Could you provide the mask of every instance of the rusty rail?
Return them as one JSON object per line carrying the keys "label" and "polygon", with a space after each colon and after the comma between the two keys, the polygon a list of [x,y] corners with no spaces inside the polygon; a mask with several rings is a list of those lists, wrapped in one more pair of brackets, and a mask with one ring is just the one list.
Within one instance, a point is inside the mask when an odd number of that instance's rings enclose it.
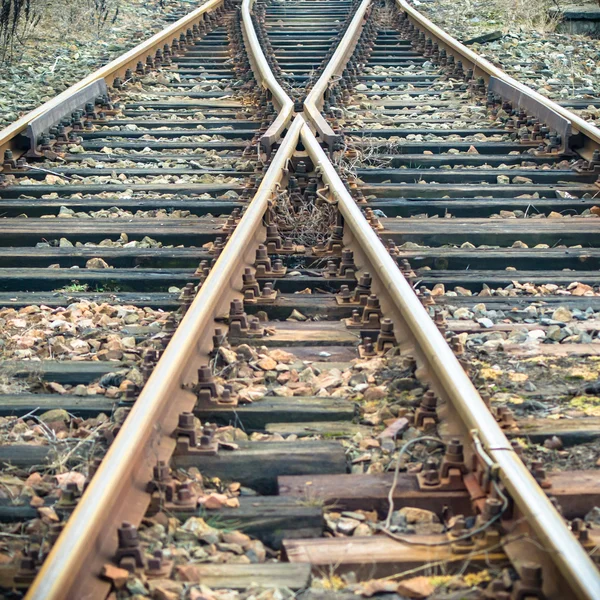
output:
{"label": "rusty rail", "polygon": [[10,149],[18,154],[20,149],[16,145],[17,137],[26,130],[30,122],[58,106],[84,87],[97,80],[122,77],[129,68],[135,68],[138,61],[154,54],[157,49],[162,49],[163,45],[178,37],[188,29],[204,21],[205,15],[219,8],[224,4],[224,0],[208,0],[203,5],[155,35],[71,86],[60,94],[22,117],[4,129],[0,131],[0,156],[4,155],[4,150]]}
{"label": "rusty rail", "polygon": [[600,129],[590,124],[570,111],[509,76],[503,71],[458,41],[453,37],[433,23],[418,11],[405,0],[395,0],[399,10],[405,13],[412,22],[421,29],[427,32],[439,46],[471,66],[475,77],[480,76],[487,82],[492,75],[516,88],[541,105],[571,121],[573,129],[582,133],[584,137],[584,147],[577,152],[589,161],[594,150],[600,148]]}
{"label": "rusty rail", "polygon": [[[196,397],[180,387],[195,378],[195,369],[204,362],[211,348],[212,324],[228,300],[240,294],[237,285],[243,268],[252,264],[255,248],[265,237],[262,221],[268,203],[282,178],[287,161],[300,139],[337,202],[345,223],[345,243],[353,249],[356,264],[370,272],[384,312],[391,316],[401,348],[416,357],[421,372],[431,380],[432,387],[446,404],[453,433],[479,438],[530,529],[542,545],[541,551],[536,544],[526,545],[528,557],[551,566],[545,569],[544,588],[549,598],[571,597],[569,592],[588,599],[600,597],[600,575],[582,547],[569,532],[562,519],[519,458],[394,261],[364,218],[302,115],[296,115],[255,196],[179,327],[102,463],[31,588],[26,598],[39,600],[88,597],[103,584],[98,578],[101,566],[112,558],[117,544],[116,530],[106,530],[104,522],[139,521],[149,501],[145,489],[156,461],[168,459],[175,445],[170,435],[175,428],[178,414],[193,407]],[[329,65],[305,104],[308,119],[326,141],[323,115],[316,115],[329,81],[349,57],[358,36],[361,21],[370,0],[364,0],[352,21],[353,35],[346,36],[334,55],[335,67]],[[290,101],[272,76],[260,80],[278,99],[281,109],[279,126],[291,118]],[[518,559],[524,545],[522,539],[506,550]],[[244,29],[250,24],[251,0],[245,0]],[[251,56],[257,49],[258,40],[248,36],[248,49]],[[256,69],[265,75],[265,63],[254,56]],[[575,127],[581,126],[569,113]]]}
{"label": "rusty rail", "polygon": [[243,0],[242,5],[243,34],[251,65],[256,78],[262,86],[270,91],[275,106],[279,112],[278,116],[261,138],[261,145],[269,154],[273,144],[279,139],[291,120],[294,106],[293,102],[285,92],[270,69],[253,26],[251,16],[251,11],[255,0]]}
{"label": "rusty rail", "polygon": [[287,160],[295,149],[303,120],[297,117],[274,158],[256,194],[178,328],[93,478],[27,594],[29,600],[55,600],[95,598],[104,585],[99,576],[103,564],[111,561],[117,547],[117,531],[106,527],[106,523],[140,522],[149,503],[146,487],[152,476],[152,469],[160,459],[168,461],[175,447],[175,441],[172,437],[180,413],[193,410],[197,396],[181,388],[183,384],[195,381],[197,369],[208,361],[208,354],[211,350],[215,318],[226,312],[230,300],[241,295],[241,275],[245,267],[253,266],[256,248],[266,237],[262,220],[273,191],[281,180]]}
{"label": "rusty rail", "polygon": [[304,110],[307,120],[315,129],[321,139],[331,147],[341,138],[334,132],[321,113],[324,100],[324,95],[332,78],[340,76],[356,45],[363,27],[366,13],[372,0],[362,0],[346,32],[327,66],[304,101]]}
{"label": "rusty rail", "polygon": [[[267,237],[262,221],[270,199],[284,175],[286,163],[296,147],[304,120],[299,116],[290,128],[253,198],[227,244],[198,293],[107,453],[25,597],[31,600],[76,600],[106,596],[111,584],[100,579],[101,567],[113,559],[118,543],[116,527],[106,527],[107,523],[140,522],[151,499],[145,488],[152,477],[152,470],[158,461],[168,461],[175,448],[173,435],[180,412],[192,411],[197,397],[181,386],[196,380],[197,369],[208,361],[212,345],[215,318],[226,312],[230,300],[241,295],[241,272],[254,263],[256,247]],[[209,4],[215,8],[222,0],[212,0]],[[290,105],[282,97],[284,107]]]}
{"label": "rusty rail", "polygon": [[[447,409],[456,413],[447,415],[454,430],[451,435],[472,438],[474,431],[499,470],[500,477],[531,529],[543,545],[542,551],[533,543],[527,545],[527,553],[520,560],[535,560],[542,564],[550,562],[558,566],[564,582],[551,566],[544,571],[544,590],[549,598],[570,598],[569,589],[580,598],[590,600],[600,598],[600,573],[581,545],[569,531],[562,518],[514,450],[438,329],[392,258],[366,220],[309,128],[304,126],[301,133],[301,139],[314,164],[319,164],[323,178],[337,202],[345,223],[344,245],[353,249],[356,266],[370,273],[373,279],[372,289],[378,295],[384,314],[392,319],[401,349],[415,357],[423,375],[428,378],[438,397],[447,403]],[[512,548],[504,548],[509,555],[522,552],[523,539]]]}
{"label": "rusty rail", "polygon": [[[600,573],[580,543],[571,533],[562,518],[515,451],[448,345],[393,259],[367,222],[308,125],[302,128],[301,139],[314,164],[319,166],[323,178],[337,202],[341,214],[344,218],[344,245],[353,249],[356,265],[372,274],[374,291],[378,294],[384,314],[392,318],[400,347],[415,356],[423,376],[428,378],[438,397],[445,403],[452,434],[463,438],[480,440],[524,519],[518,528],[526,538],[533,534],[544,547],[520,539],[504,548],[517,566],[533,559],[544,566],[544,590],[548,597],[559,599],[575,594],[579,599],[600,599]],[[517,82],[446,34],[418,13],[403,0],[395,1],[421,25],[434,28],[436,38],[445,39],[443,44],[467,56],[485,73],[505,80],[525,94],[533,95],[549,109],[565,117],[595,143],[600,143],[600,130],[589,125],[568,111]],[[368,4],[365,0],[329,64],[305,102],[305,112],[325,142],[331,134],[322,124],[324,120],[317,107],[323,106],[324,94],[334,74],[340,73],[353,51],[359,38],[363,16]]]}

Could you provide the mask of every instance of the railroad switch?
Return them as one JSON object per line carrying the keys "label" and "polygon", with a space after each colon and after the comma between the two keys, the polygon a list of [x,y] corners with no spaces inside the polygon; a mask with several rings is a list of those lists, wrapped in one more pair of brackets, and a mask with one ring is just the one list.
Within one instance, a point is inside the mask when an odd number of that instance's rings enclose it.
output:
{"label": "railroad switch", "polygon": [[364,211],[364,215],[366,219],[374,230],[377,232],[385,229],[383,225],[379,220],[377,216],[371,208],[366,208]]}
{"label": "railroad switch", "polygon": [[400,250],[392,239],[388,239],[387,244],[387,250],[389,254],[393,257],[395,257],[399,256],[400,252]]}
{"label": "railroad switch", "polygon": [[257,304],[259,301],[263,304],[272,304],[276,301],[277,295],[277,290],[274,290],[272,282],[266,282],[261,290],[257,281],[251,268],[245,268],[245,271],[243,275],[243,281],[242,292],[244,296],[243,300],[244,304]]}
{"label": "railroad switch", "polygon": [[8,149],[4,151],[4,159],[2,167],[4,174],[15,173],[21,173],[25,171],[29,168],[26,161],[23,157],[15,159],[12,150]]}
{"label": "railroad switch", "polygon": [[511,600],[531,600],[529,599],[545,600],[546,597],[542,590],[542,568],[539,564],[531,562],[525,562],[520,565],[520,579],[514,582],[512,592],[510,596]]}
{"label": "railroad switch", "polygon": [[552,486],[551,481],[547,478],[547,474],[542,461],[536,460],[531,462],[529,469],[531,473],[538,483],[543,489],[550,489]]}
{"label": "railroad switch", "polygon": [[394,328],[392,320],[388,318],[382,318],[380,322],[381,328],[378,337],[377,336],[376,349],[377,353],[382,354],[396,346],[396,339],[394,333]]}
{"label": "railroad switch", "polygon": [[205,282],[208,277],[210,273],[211,268],[207,260],[202,260],[199,264],[194,274],[199,276],[198,286],[200,286]]}
{"label": "railroad switch", "polygon": [[249,329],[248,319],[243,307],[243,302],[239,299],[234,299],[230,304],[230,309],[228,318],[229,324],[229,337],[245,337]]}
{"label": "railroad switch", "polygon": [[77,506],[77,502],[82,495],[76,482],[68,482],[63,490],[61,489],[60,497],[55,507],[58,510],[72,511]]}
{"label": "railroad switch", "polygon": [[232,233],[235,229],[240,219],[240,213],[239,209],[235,208],[228,217],[225,223],[222,227],[222,231],[227,234]]}
{"label": "railroad switch", "polygon": [[265,242],[267,247],[267,254],[296,254],[305,252],[305,246],[295,244],[290,240],[283,240],[279,234],[277,226],[273,224],[267,225],[267,234]]}
{"label": "railroad switch", "polygon": [[[410,262],[406,259],[401,259],[398,264],[401,272],[406,279],[410,280],[416,278],[416,275],[411,266]],[[394,248],[396,248],[395,246],[394,244]],[[389,253],[392,254],[392,252]]]}
{"label": "railroad switch", "polygon": [[354,261],[354,256],[352,250],[348,249],[343,249],[341,255],[341,260],[339,266],[336,266],[335,261],[328,261],[327,265],[327,269],[323,275],[327,278],[336,278],[355,279],[357,268]]}
{"label": "railroad switch", "polygon": [[513,411],[509,407],[505,406],[500,406],[496,407],[491,407],[491,411],[496,421],[502,429],[507,430],[514,429],[517,427],[516,422]]}
{"label": "railroad switch", "polygon": [[[376,340],[374,344],[374,338],[370,336],[365,336],[362,342],[358,347],[359,357],[364,358],[377,356],[381,356],[396,346],[396,340],[394,332],[393,322],[388,318],[383,318],[380,322],[380,329],[374,333]],[[353,311],[357,313],[359,311]]]}
{"label": "railroad switch", "polygon": [[360,358],[369,358],[373,357],[378,356],[375,346],[371,337],[366,337],[363,339],[363,343],[358,346],[358,351]]}
{"label": "railroad switch", "polygon": [[179,298],[181,315],[185,316],[191,305],[196,294],[196,290],[194,284],[189,281],[182,289]]}
{"label": "railroad switch", "polygon": [[587,550],[592,550],[597,546],[597,542],[591,538],[590,539],[589,530],[585,522],[581,518],[577,518],[572,520],[571,525],[571,532]]}
{"label": "railroad switch", "polygon": [[315,256],[340,256],[343,249],[343,226],[337,225],[333,227],[331,235],[327,241],[324,244],[312,247],[312,251]]}
{"label": "railroad switch", "polygon": [[595,182],[600,188],[600,151],[596,149],[593,153],[592,159],[590,161],[580,160],[576,161],[571,167],[575,172],[586,174],[593,173],[599,173],[599,179]]}
{"label": "railroad switch", "polygon": [[[265,336],[265,330],[260,324],[260,320],[255,318],[249,319],[243,308],[242,300],[238,299],[234,299],[230,305],[230,310],[228,318],[229,322],[229,339],[248,338],[259,338]],[[272,288],[266,287],[267,293]]]}

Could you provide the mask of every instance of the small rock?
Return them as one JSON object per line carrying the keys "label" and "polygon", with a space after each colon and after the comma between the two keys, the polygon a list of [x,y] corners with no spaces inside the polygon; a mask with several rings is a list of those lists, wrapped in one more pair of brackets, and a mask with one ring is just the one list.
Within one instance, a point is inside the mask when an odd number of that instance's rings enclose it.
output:
{"label": "small rock", "polygon": [[272,358],[268,357],[264,357],[256,363],[258,367],[264,371],[270,371],[274,370],[277,366],[277,361]]}
{"label": "small rock", "polygon": [[210,494],[202,504],[203,507],[210,510],[215,510],[223,507],[227,502],[227,496],[220,494],[214,493]]}
{"label": "small rock", "polygon": [[522,176],[515,176],[512,181],[513,184],[522,185],[528,185],[533,183],[534,182],[530,179]]}
{"label": "small rock", "polygon": [[477,323],[479,323],[481,327],[486,328],[490,328],[494,326],[494,324],[492,320],[488,318],[479,318],[481,319],[477,319]]}
{"label": "small rock", "polygon": [[430,578],[424,576],[420,576],[399,582],[397,590],[397,594],[413,599],[424,599],[435,593],[435,586],[431,583]]}
{"label": "small rock", "polygon": [[86,263],[86,268],[91,269],[106,269],[110,268],[108,264],[101,258],[90,258]]}
{"label": "small rock", "polygon": [[364,523],[359,523],[359,524],[356,528],[353,533],[353,536],[358,537],[362,537],[369,536],[373,534],[373,532],[368,524]]}
{"label": "small rock", "polygon": [[200,575],[197,567],[193,564],[185,564],[179,565],[176,569],[177,575],[179,580],[189,582],[193,582],[198,583],[200,580]]}
{"label": "small rock", "polygon": [[269,356],[273,359],[279,363],[283,363],[288,364],[294,361],[295,358],[293,354],[280,349],[276,349],[269,352]]}
{"label": "small rock", "polygon": [[571,321],[573,318],[571,311],[567,308],[563,306],[559,306],[552,314],[552,320],[561,322],[565,323]]}
{"label": "small rock", "polygon": [[445,287],[443,283],[438,283],[432,288],[431,293],[432,296],[441,296],[445,294]]}
{"label": "small rock", "polygon": [[558,342],[567,337],[567,334],[563,332],[562,328],[557,325],[552,325],[547,328],[546,334],[546,338]]}
{"label": "small rock", "polygon": [[454,312],[452,316],[456,319],[470,319],[473,315],[473,313],[466,307],[461,307],[454,311]]}
{"label": "small rock", "polygon": [[245,360],[254,360],[258,358],[258,356],[255,350],[246,344],[242,344],[237,347],[236,350],[237,355]]}
{"label": "small rock", "polygon": [[248,543],[244,546],[245,551],[245,555],[249,558],[251,563],[264,563],[266,560],[266,549],[262,542],[258,540],[253,540]]}
{"label": "small rock", "polygon": [[552,450],[560,450],[563,448],[563,444],[561,439],[560,438],[556,436],[552,436],[552,437],[545,440],[543,444],[545,448]]}
{"label": "small rock", "polygon": [[398,511],[399,515],[405,519],[407,524],[426,523],[439,523],[439,519],[436,514],[431,511],[414,507],[403,507]]}
{"label": "small rock", "polygon": [[347,518],[343,517],[338,520],[336,524],[337,531],[345,535],[351,535],[361,522],[355,519]]}
{"label": "small rock", "polygon": [[62,409],[53,409],[40,414],[39,418],[42,422],[46,423],[62,421],[64,422],[68,422],[70,418],[66,410]]}
{"label": "small rock", "polygon": [[385,386],[374,386],[368,388],[364,393],[364,400],[369,401],[379,400],[385,398],[387,393]]}
{"label": "small rock", "polygon": [[105,563],[102,568],[101,575],[106,579],[110,580],[116,589],[120,589],[125,586],[128,580],[130,573],[125,569],[120,568],[110,563]]}
{"label": "small rock", "polygon": [[287,320],[290,321],[299,321],[304,322],[302,321],[307,321],[307,317],[302,314],[298,310],[294,309],[290,315]]}

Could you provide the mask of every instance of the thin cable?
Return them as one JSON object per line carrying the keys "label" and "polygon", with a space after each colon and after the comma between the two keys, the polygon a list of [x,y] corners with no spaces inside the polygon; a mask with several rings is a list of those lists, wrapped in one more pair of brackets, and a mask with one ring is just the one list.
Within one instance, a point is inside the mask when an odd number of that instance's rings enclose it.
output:
{"label": "thin cable", "polygon": [[497,494],[503,501],[503,505],[500,511],[485,523],[474,529],[470,530],[462,536],[437,542],[433,542],[417,541],[409,538],[398,536],[389,530],[390,523],[394,508],[393,499],[393,495],[396,487],[399,474],[400,460],[410,446],[415,443],[423,441],[434,441],[445,446],[444,442],[431,436],[424,436],[408,441],[401,449],[398,455],[396,467],[393,482],[388,495],[389,507],[388,514],[384,526],[381,530],[387,536],[397,541],[411,545],[427,546],[431,547],[451,545],[457,542],[469,539],[478,534],[484,531],[501,518],[508,507],[509,502],[506,496],[500,489],[496,482],[492,480],[492,483]]}
{"label": "thin cable", "polygon": [[406,452],[410,446],[418,442],[427,441],[432,441],[445,446],[445,443],[441,440],[432,436],[420,436],[422,437],[415,438],[405,443],[400,450],[397,459],[392,485],[388,494],[389,508],[387,517],[384,525],[385,529],[389,529],[392,515],[394,511],[394,503],[393,498],[399,475],[399,471],[402,457]]}

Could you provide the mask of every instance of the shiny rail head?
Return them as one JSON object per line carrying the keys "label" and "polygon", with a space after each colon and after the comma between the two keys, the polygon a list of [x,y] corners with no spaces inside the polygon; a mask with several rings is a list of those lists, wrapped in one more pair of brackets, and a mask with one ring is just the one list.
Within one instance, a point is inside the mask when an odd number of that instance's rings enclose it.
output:
{"label": "shiny rail head", "polygon": [[304,102],[304,112],[307,120],[326,144],[332,149],[342,140],[341,135],[334,132],[334,131],[321,113],[326,91],[332,79],[341,75],[357,44],[367,17],[368,10],[371,6],[371,0],[362,0],[355,13],[347,30],[329,62]]}
{"label": "shiny rail head", "polygon": [[254,25],[252,17],[252,8],[255,0],[242,0],[242,17],[244,41],[253,71],[257,80],[270,94],[273,102],[279,113],[275,120],[261,137],[260,144],[266,155],[270,156],[272,147],[279,139],[292,118],[294,103],[281,86],[270,68],[266,57],[260,44]]}

